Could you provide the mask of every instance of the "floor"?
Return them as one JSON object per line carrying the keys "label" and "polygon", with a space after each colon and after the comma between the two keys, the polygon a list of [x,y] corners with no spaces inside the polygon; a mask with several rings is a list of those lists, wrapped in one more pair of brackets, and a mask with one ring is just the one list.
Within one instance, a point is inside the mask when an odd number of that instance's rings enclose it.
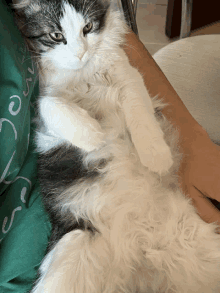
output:
{"label": "floor", "polygon": [[[169,39],[165,34],[165,28],[167,8],[168,0],[138,0],[138,5],[136,18],[139,32],[139,38],[144,44],[148,50],[152,55],[158,51],[161,48],[174,41]],[[220,34],[220,22],[216,23],[200,29],[191,33],[191,36],[206,34]]]}

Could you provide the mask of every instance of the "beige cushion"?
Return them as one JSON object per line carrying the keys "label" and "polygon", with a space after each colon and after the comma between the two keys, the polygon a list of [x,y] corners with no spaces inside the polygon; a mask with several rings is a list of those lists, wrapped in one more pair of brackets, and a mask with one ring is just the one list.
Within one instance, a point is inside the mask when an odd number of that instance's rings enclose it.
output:
{"label": "beige cushion", "polygon": [[172,43],[159,50],[153,57],[160,67],[180,97],[194,118],[206,129],[209,134],[211,139],[216,142],[220,142],[220,35],[209,35],[197,36],[179,40]]}

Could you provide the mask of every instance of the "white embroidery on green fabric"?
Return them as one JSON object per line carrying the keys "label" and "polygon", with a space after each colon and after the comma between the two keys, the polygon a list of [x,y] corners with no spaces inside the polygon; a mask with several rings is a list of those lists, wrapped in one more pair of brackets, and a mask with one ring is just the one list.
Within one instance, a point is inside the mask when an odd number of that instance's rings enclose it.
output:
{"label": "white embroidery on green fabric", "polygon": [[[22,179],[28,182],[31,190],[32,185],[31,181],[27,178],[22,176],[18,176],[12,181],[8,181],[4,180],[2,181],[3,183],[8,185],[13,183],[19,179]],[[27,191],[27,187],[23,187],[21,191],[20,198],[23,203],[26,203],[26,201],[24,197],[25,197]]]}
{"label": "white embroidery on green fabric", "polygon": [[[24,198],[26,194],[27,190],[27,187],[23,187],[21,191],[21,193],[20,197],[22,202],[25,203],[26,203],[26,200]],[[28,182],[30,186],[30,190],[31,189],[31,185],[32,185],[31,181],[27,178],[25,177],[19,176],[13,181],[19,180],[17,179],[22,179]]]}
{"label": "white embroidery on green fabric", "polygon": [[14,151],[12,156],[7,165],[4,171],[3,172],[3,173],[0,179],[0,183],[2,183],[5,178],[11,163],[16,151]]}
{"label": "white embroidery on green fabric", "polygon": [[[14,180],[10,181],[5,180],[7,173],[10,174],[8,171],[16,151],[14,151],[7,165],[4,170],[0,179],[0,183],[3,183],[8,185],[12,183],[13,183],[19,179],[22,179],[29,183],[29,187],[31,190],[32,185],[31,181],[27,178],[22,176],[17,176]],[[10,225],[9,223],[8,229],[4,229],[8,221],[8,217],[5,217],[3,221],[2,228],[2,233],[7,234],[10,229],[13,223],[16,211],[20,211],[22,210],[22,206],[18,206],[12,211]],[[16,116],[20,112],[22,103],[21,99],[18,95],[14,95],[9,98],[11,99],[16,97],[19,101],[19,105],[17,110],[13,110],[14,106],[15,106],[15,102],[13,101],[10,103],[8,108],[9,112],[12,116]],[[5,118],[1,118],[0,121],[0,131],[1,133],[3,121],[4,122],[6,122],[10,123],[14,131],[15,136],[15,140],[17,140],[17,131],[13,123],[9,120]],[[23,94],[26,98],[29,94],[30,90],[29,82],[33,82],[32,77],[29,77],[25,79],[27,87],[27,91],[23,91]],[[21,190],[20,197],[20,199],[22,203],[26,203],[25,194],[26,196],[28,188],[24,186]],[[28,72],[34,75],[35,73],[33,60],[31,58],[32,68],[28,67]],[[28,59],[25,60],[26,51],[27,47],[23,53],[24,53],[22,60],[20,60],[22,65],[26,60]],[[30,136],[30,132],[28,135],[27,148],[28,150]],[[0,244],[3,239],[4,238],[0,238]]]}
{"label": "white embroidery on green fabric", "polygon": [[[3,223],[2,228],[2,232],[5,234],[9,231],[12,225],[14,220],[14,216],[16,211],[21,211],[23,207],[19,206],[13,210],[10,223],[8,228],[9,229],[5,230],[6,223],[7,225],[8,217],[5,217]],[[19,179],[22,179],[28,182],[31,190],[32,183],[28,178],[20,176],[17,176],[13,181],[9,181],[3,180],[3,183],[8,184],[9,184],[13,183]],[[20,198],[23,203],[26,203],[25,196],[27,191],[27,187],[23,187],[20,194]],[[0,239],[0,244],[3,239],[4,238]]]}
{"label": "white embroidery on green fabric", "polygon": [[26,186],[25,188],[24,186],[21,191],[21,193],[20,197],[22,202],[25,203],[26,203],[26,200],[24,198],[26,194],[27,190]]}
{"label": "white embroidery on green fabric", "polygon": [[25,58],[27,54],[28,49],[25,43],[23,46],[19,47],[19,50],[22,55],[23,55],[22,59],[21,60],[18,56],[18,59],[21,63],[22,64],[26,61]]}
{"label": "white embroidery on green fabric", "polygon": [[19,100],[19,106],[17,110],[15,111],[13,111],[13,108],[15,104],[16,103],[12,101],[9,105],[9,108],[8,108],[11,115],[15,116],[20,112],[21,106],[21,99],[18,95],[14,95],[10,97],[10,99],[14,98],[18,98]]}
{"label": "white embroidery on green fabric", "polygon": [[11,216],[11,220],[9,226],[7,230],[5,230],[5,226],[6,226],[8,219],[8,217],[5,217],[3,223],[2,228],[2,232],[5,234],[9,231],[12,225],[14,218],[15,212],[18,211],[22,210],[22,208],[23,207],[19,206],[18,207],[14,209]]}
{"label": "white embroidery on green fabric", "polygon": [[32,64],[32,68],[29,68],[28,66],[28,71],[32,74],[34,74],[35,70],[34,72],[34,64],[32,58],[31,60]]}
{"label": "white embroidery on green fabric", "polygon": [[29,92],[29,82],[28,84],[29,80],[31,83],[32,79],[30,76],[30,78],[26,78],[26,82],[28,90],[27,88],[27,92],[23,91],[23,93],[25,97],[28,96]]}
{"label": "white embroidery on green fabric", "polygon": [[15,136],[15,140],[17,140],[17,131],[13,123],[9,120],[5,118],[1,118],[0,121],[0,133],[2,129],[2,125],[4,121],[10,123],[13,129]]}

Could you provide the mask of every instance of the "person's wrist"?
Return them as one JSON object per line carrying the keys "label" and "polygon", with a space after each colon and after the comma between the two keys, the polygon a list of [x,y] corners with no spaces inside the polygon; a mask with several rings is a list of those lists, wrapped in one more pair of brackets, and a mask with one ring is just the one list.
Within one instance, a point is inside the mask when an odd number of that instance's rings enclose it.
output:
{"label": "person's wrist", "polygon": [[184,153],[189,153],[194,150],[196,151],[196,149],[205,143],[212,143],[209,136],[207,132],[200,124],[196,123],[195,124],[191,124],[182,128],[180,132],[180,140],[179,138],[180,143],[180,147],[183,149]]}
{"label": "person's wrist", "polygon": [[127,55],[132,66],[135,66],[143,76],[146,87],[152,97],[157,96],[163,98],[164,102],[167,106],[161,111],[167,119],[172,123],[174,127],[178,129],[179,133],[179,140],[180,144],[183,148],[188,149],[192,147],[192,145],[198,146],[202,141],[211,141],[206,131],[191,115],[171,85],[139,39],[134,33],[130,32],[126,35],[126,44],[124,45],[124,49]]}

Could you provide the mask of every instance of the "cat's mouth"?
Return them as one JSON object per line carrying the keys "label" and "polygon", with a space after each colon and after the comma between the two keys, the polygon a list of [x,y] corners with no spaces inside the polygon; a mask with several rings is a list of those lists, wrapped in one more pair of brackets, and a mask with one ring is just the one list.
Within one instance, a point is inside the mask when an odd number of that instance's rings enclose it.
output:
{"label": "cat's mouth", "polygon": [[57,66],[61,67],[60,66],[63,68],[71,70],[79,70],[85,67],[87,64],[89,60],[89,57],[87,53],[85,53],[83,57],[81,59],[77,57],[75,57],[72,61],[71,63],[71,60],[65,60],[65,63],[62,64],[62,63]]}
{"label": "cat's mouth", "polygon": [[72,62],[66,62],[54,63],[54,65],[55,65],[57,69],[70,70],[79,70],[81,69],[87,64],[88,60],[82,60],[78,59],[78,60],[76,59]]}

